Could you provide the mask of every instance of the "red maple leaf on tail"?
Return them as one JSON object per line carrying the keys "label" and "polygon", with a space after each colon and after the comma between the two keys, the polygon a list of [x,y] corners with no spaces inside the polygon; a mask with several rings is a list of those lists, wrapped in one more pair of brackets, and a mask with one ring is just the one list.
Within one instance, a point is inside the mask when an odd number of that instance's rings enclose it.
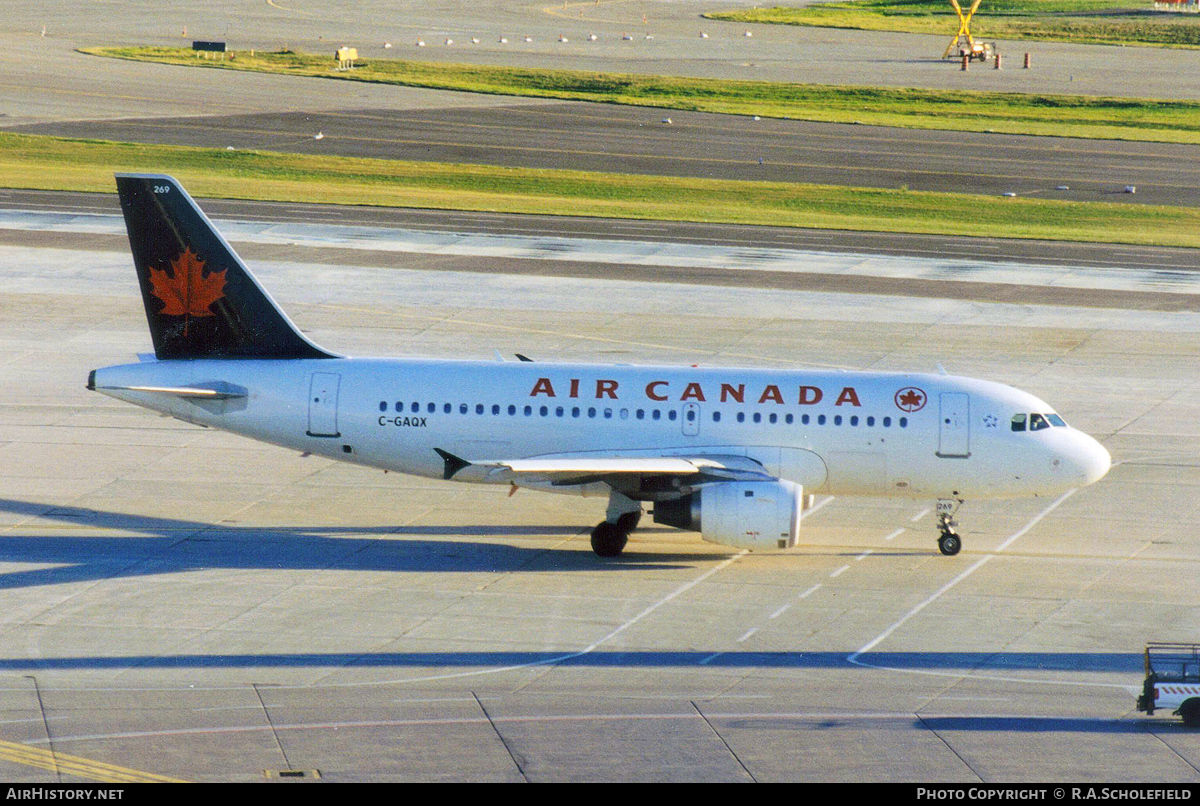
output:
{"label": "red maple leaf on tail", "polygon": [[[187,247],[170,263],[171,271],[150,268],[151,292],[165,304],[159,313],[172,316],[203,317],[216,315],[209,309],[212,304],[224,297],[225,271],[213,271],[205,275],[203,271],[204,263]],[[187,335],[188,323],[185,319],[184,335]]]}

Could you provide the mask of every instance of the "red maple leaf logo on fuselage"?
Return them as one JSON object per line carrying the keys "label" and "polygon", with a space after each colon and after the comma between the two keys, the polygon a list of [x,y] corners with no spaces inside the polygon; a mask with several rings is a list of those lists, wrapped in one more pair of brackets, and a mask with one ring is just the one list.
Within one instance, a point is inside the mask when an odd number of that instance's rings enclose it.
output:
{"label": "red maple leaf logo on fuselage", "polygon": [[924,407],[926,400],[926,395],[924,391],[914,387],[908,387],[898,391],[895,396],[895,402],[898,408],[904,411],[912,413],[920,410]]}
{"label": "red maple leaf logo on fuselage", "polygon": [[[215,316],[210,307],[213,303],[223,298],[226,271],[211,271],[206,276],[203,270],[204,264],[190,248],[186,248],[170,263],[171,271],[150,268],[150,280],[153,294],[165,304],[158,313],[171,316],[200,317]],[[187,335],[188,323],[185,319],[184,335]]]}

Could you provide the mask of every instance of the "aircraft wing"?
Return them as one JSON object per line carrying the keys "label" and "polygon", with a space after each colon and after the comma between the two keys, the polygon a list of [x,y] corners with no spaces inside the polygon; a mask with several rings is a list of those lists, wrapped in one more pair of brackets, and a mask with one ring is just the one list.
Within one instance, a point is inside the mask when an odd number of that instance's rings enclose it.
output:
{"label": "aircraft wing", "polygon": [[450,478],[467,467],[487,468],[492,473],[510,473],[514,481],[545,481],[557,486],[567,486],[603,481],[618,489],[638,486],[642,479],[653,478],[661,481],[676,478],[695,484],[718,480],[772,479],[760,464],[743,456],[643,456],[559,457],[489,460],[466,460],[435,448],[446,463],[445,478]]}

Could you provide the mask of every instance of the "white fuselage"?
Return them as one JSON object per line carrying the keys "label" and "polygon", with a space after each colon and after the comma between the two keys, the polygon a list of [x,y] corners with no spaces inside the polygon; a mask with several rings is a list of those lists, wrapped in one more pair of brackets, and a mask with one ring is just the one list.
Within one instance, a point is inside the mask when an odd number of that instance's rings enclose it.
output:
{"label": "white fuselage", "polygon": [[[348,358],[344,359],[151,361],[96,370],[95,388],[111,396],[193,422],[335,459],[422,476],[442,478],[444,463],[436,448],[473,461],[535,457],[747,455],[771,474],[802,485],[807,493],[938,498],[987,498],[1051,494],[1094,482],[1109,469],[1109,454],[1091,437],[1069,426],[1048,424],[1054,409],[1032,395],[999,383],[946,375],[850,372]],[[239,388],[244,396],[209,401],[114,386]],[[1037,414],[1047,423],[1036,430],[1013,430],[1013,419]],[[502,473],[465,474],[460,480],[508,483],[515,480]],[[557,492],[601,492],[591,484],[552,488]]]}

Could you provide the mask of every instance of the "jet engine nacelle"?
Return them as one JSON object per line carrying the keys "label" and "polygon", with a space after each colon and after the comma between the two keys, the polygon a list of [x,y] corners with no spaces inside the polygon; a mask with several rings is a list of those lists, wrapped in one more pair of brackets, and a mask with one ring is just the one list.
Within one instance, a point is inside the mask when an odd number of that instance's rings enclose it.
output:
{"label": "jet engine nacelle", "polygon": [[737,548],[754,549],[789,548],[797,543],[803,499],[802,486],[789,481],[733,481],[712,483],[676,500],[655,502],[653,519],[657,523],[699,532],[706,541]]}

